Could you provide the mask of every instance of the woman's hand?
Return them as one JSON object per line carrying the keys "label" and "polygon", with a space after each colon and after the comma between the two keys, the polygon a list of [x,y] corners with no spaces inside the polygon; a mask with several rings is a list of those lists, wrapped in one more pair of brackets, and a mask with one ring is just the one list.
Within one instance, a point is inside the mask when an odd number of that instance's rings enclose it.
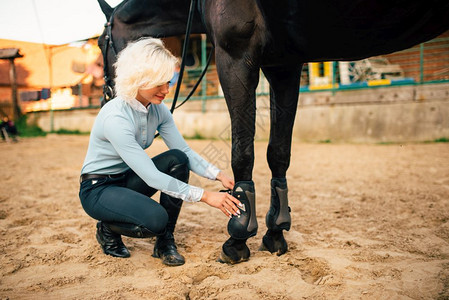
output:
{"label": "woman's hand", "polygon": [[220,181],[221,181],[222,185],[227,189],[233,189],[235,184],[234,179],[233,179],[225,173],[222,171],[220,171],[217,176],[216,179]]}
{"label": "woman's hand", "polygon": [[242,206],[241,202],[234,197],[228,193],[224,192],[214,192],[204,191],[201,201],[206,203],[211,206],[219,209],[227,216],[230,218],[234,215],[236,216],[240,214],[240,210],[238,209],[237,205],[241,207]]}

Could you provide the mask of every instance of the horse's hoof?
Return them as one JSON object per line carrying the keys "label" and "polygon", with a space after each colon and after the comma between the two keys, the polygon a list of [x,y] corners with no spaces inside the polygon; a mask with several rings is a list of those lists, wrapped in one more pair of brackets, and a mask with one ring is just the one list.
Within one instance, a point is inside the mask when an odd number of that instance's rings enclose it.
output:
{"label": "horse's hoof", "polygon": [[221,263],[235,264],[249,260],[250,255],[250,251],[246,244],[246,240],[237,240],[230,237],[223,245],[221,254],[217,261]]}
{"label": "horse's hoof", "polygon": [[234,258],[234,259],[228,256],[222,251],[219,258],[216,260],[221,263],[231,264],[231,265],[247,261],[249,260],[249,254],[247,257],[243,257],[243,256],[237,259]]}
{"label": "horse's hoof", "polygon": [[288,250],[288,245],[283,235],[283,231],[276,231],[276,232],[268,230],[266,234],[264,236],[262,240],[262,243],[259,249],[259,251],[268,251],[273,254],[274,253],[279,256],[285,254]]}

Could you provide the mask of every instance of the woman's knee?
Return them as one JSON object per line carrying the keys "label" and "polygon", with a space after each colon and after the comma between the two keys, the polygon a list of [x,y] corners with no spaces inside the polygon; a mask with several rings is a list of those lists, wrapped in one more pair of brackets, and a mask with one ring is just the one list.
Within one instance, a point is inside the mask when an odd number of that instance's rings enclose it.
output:
{"label": "woman's knee", "polygon": [[166,154],[170,155],[170,163],[167,172],[167,174],[184,182],[188,182],[189,178],[189,174],[190,172],[188,164],[189,161],[187,155],[183,152],[179,150],[175,149],[172,150],[169,151],[171,152]]}
{"label": "woman's knee", "polygon": [[158,169],[162,172],[167,173],[169,173],[174,167],[179,166],[188,166],[189,160],[186,154],[180,150],[176,149],[172,149],[158,155],[153,158],[153,161]]}
{"label": "woman's knee", "polygon": [[189,161],[189,160],[186,154],[182,151],[178,149],[172,149],[168,151],[167,150],[167,154],[171,156],[173,166],[174,165],[187,165]]}

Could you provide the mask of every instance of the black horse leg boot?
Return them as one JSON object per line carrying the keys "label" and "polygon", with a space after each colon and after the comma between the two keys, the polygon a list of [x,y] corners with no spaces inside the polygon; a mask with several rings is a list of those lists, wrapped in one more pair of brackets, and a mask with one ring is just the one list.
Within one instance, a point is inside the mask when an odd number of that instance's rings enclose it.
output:
{"label": "black horse leg boot", "polygon": [[285,178],[272,178],[271,183],[271,199],[270,208],[266,216],[266,224],[268,229],[275,231],[287,230],[289,232],[291,224],[290,208],[288,205],[288,193],[287,182]]}
{"label": "black horse leg boot", "polygon": [[234,216],[229,220],[227,228],[230,235],[230,237],[223,245],[221,254],[219,260],[220,262],[233,264],[248,260],[250,255],[250,251],[246,244],[247,239],[257,234],[258,226],[256,215],[254,182],[250,181],[238,181],[235,185],[231,194],[242,203],[242,207],[240,207],[240,215]]}
{"label": "black horse leg boot", "polygon": [[[158,236],[154,248],[153,257],[161,258],[164,264],[170,266],[177,266],[185,264],[185,258],[178,252],[173,235],[178,217],[183,203],[183,200],[169,196],[161,192],[160,203],[166,210],[168,215],[168,221],[165,234]],[[168,174],[184,182],[188,182],[189,172],[187,165],[175,165]]]}
{"label": "black horse leg boot", "polygon": [[130,253],[126,247],[122,242],[121,235],[112,231],[108,224],[100,221],[97,224],[97,229],[96,236],[97,240],[101,246],[104,253],[116,257],[125,258],[130,257]]}
{"label": "black horse leg boot", "polygon": [[257,234],[258,226],[256,215],[255,200],[255,196],[254,183],[251,181],[241,181],[236,183],[232,192],[232,196],[236,198],[241,202],[243,206],[239,208],[241,213],[241,214],[237,216],[233,216],[229,221],[227,226],[228,232],[232,238],[241,240],[245,240]]}
{"label": "black horse leg boot", "polygon": [[288,191],[286,178],[273,178],[271,181],[271,199],[270,208],[266,216],[266,223],[268,230],[263,238],[262,245],[260,250],[267,250],[272,253],[277,252],[278,256],[284,254],[288,249],[287,243],[284,238],[282,230],[290,230],[291,224],[290,208],[288,205]]}

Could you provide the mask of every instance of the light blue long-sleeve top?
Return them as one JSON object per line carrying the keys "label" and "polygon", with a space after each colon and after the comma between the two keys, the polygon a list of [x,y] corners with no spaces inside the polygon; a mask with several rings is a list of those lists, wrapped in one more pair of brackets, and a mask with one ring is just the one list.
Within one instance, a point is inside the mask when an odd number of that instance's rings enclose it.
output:
{"label": "light blue long-sleeve top", "polygon": [[172,115],[167,107],[163,104],[156,105],[152,104],[146,107],[137,100],[127,102],[120,98],[115,98],[102,107],[94,123],[91,133],[86,157],[80,174],[119,174],[131,169],[150,186],[171,196],[190,202],[196,202],[200,200],[203,194],[203,189],[185,183],[159,171],[154,164],[152,160],[145,151],[152,143],[157,130],[169,149],[178,149],[184,152],[188,157],[190,170],[203,177],[215,180],[220,170],[212,164],[205,160],[189,147],[175,125]]}

